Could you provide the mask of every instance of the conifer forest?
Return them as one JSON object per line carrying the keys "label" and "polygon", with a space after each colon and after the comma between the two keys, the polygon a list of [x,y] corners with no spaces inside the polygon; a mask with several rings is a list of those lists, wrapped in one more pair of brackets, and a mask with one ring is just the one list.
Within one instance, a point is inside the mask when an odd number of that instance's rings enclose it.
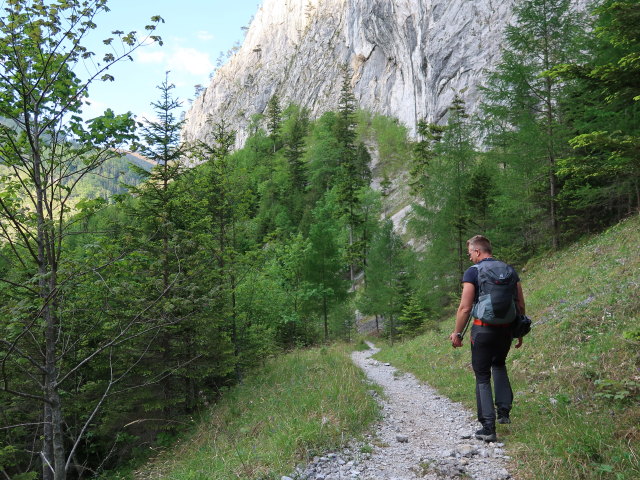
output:
{"label": "conifer forest", "polygon": [[[117,32],[104,42],[118,47],[93,63],[97,66],[89,79],[75,75],[74,66],[94,56],[83,41],[107,7],[107,0],[13,0],[4,2],[0,25],[0,404],[0,478],[56,480],[90,478],[125,463],[142,443],[169,442],[197,414],[269,357],[297,348],[353,338],[357,315],[377,319],[381,333],[394,341],[433,327],[451,313],[467,261],[466,240],[479,232],[491,238],[499,256],[518,266],[531,258],[603,229],[637,212],[640,207],[640,4],[634,0],[602,0],[584,15],[571,10],[569,0],[520,0],[516,7],[516,26],[506,28],[500,63],[483,84],[481,113],[469,115],[460,96],[455,99],[443,124],[420,122],[415,137],[396,120],[360,110],[351,89],[351,72],[345,64],[339,107],[313,119],[307,109],[272,96],[263,115],[253,118],[250,135],[242,148],[235,148],[235,134],[222,119],[210,118],[208,137],[187,145],[181,139],[180,103],[175,99],[170,75],[157,80],[156,121],[139,123],[129,114],[106,113],[86,123],[82,118],[83,101],[95,82],[114,80],[108,70],[155,36],[156,16],[142,32]],[[414,209],[406,229],[394,228],[388,195],[398,181],[411,185],[405,203]],[[156,166],[126,165],[117,152],[131,145]]]}

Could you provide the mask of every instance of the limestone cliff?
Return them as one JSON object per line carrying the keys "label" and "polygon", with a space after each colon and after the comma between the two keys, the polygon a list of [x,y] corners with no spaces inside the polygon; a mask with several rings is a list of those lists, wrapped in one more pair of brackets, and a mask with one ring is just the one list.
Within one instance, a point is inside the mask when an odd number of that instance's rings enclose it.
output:
{"label": "limestone cliff", "polygon": [[216,121],[224,120],[238,131],[238,143],[243,144],[251,116],[264,111],[270,97],[277,92],[284,106],[290,102],[308,107],[314,116],[336,107],[341,85],[341,64],[349,64],[353,73],[352,84],[359,107],[398,118],[412,130],[421,117],[437,122],[442,120],[456,92],[461,95],[472,113],[477,107],[479,85],[487,68],[491,68],[497,60],[504,27],[512,19],[511,10],[514,0],[264,0],[251,25],[240,51],[217,71],[211,82],[186,115],[185,139],[202,138],[209,114]]}

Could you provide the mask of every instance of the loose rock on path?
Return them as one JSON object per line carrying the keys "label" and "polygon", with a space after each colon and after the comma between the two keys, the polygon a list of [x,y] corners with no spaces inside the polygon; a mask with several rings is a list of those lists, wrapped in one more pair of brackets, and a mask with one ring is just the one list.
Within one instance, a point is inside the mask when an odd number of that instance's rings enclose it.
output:
{"label": "loose rock on path", "polygon": [[505,467],[508,459],[501,443],[487,443],[474,439],[473,434],[479,426],[473,414],[461,405],[441,396],[433,388],[418,382],[412,374],[401,374],[391,365],[370,359],[379,350],[369,343],[370,350],[352,353],[352,359],[366,374],[369,379],[383,387],[386,398],[380,398],[372,389],[371,394],[377,398],[382,408],[382,418],[363,442],[351,442],[344,450],[314,458],[310,464],[296,471],[292,478],[312,480],[335,480],[356,479],[367,480],[454,479],[501,480],[512,478]]}

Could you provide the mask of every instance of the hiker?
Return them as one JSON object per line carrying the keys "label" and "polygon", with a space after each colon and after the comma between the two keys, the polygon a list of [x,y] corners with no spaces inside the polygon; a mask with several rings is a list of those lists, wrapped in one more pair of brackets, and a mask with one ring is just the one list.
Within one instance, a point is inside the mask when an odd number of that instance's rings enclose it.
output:
{"label": "hiker", "polygon": [[[476,438],[488,442],[496,441],[496,413],[494,409],[491,382],[492,375],[495,389],[495,401],[498,423],[506,424],[511,422],[509,415],[512,406],[513,394],[507,373],[505,361],[513,339],[511,326],[516,315],[525,315],[525,302],[519,277],[513,268],[493,258],[491,243],[487,238],[481,235],[476,235],[467,241],[469,259],[475,264],[465,271],[462,280],[463,287],[460,304],[457,311],[455,328],[450,337],[453,348],[462,347],[462,337],[467,323],[473,317],[471,336],[472,365],[476,380],[476,394],[478,418],[483,427],[475,433]],[[523,344],[520,336],[514,348],[518,348]],[[500,278],[494,282],[489,282],[487,278]]]}

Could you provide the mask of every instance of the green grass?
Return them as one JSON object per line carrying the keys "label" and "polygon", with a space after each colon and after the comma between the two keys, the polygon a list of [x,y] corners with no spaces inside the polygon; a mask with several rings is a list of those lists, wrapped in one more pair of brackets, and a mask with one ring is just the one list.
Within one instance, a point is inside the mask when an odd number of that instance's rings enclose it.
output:
{"label": "green grass", "polygon": [[378,405],[366,391],[376,388],[366,383],[364,375],[350,360],[348,346],[335,346],[295,352],[271,361],[265,368],[250,377],[241,385],[231,389],[211,411],[209,418],[202,422],[195,433],[158,457],[143,469],[128,478],[141,479],[199,480],[232,479],[279,479],[281,475],[290,474],[298,463],[306,460],[313,455],[338,446],[361,433],[379,416]]}
{"label": "green grass", "polygon": [[[533,259],[521,274],[527,302],[527,312],[534,321],[534,326],[523,347],[510,353],[509,365],[515,396],[512,425],[498,425],[498,436],[505,441],[512,457],[514,476],[520,479],[640,479],[640,343],[638,339],[640,320],[640,217],[636,216],[602,234],[543,258]],[[392,347],[387,346],[375,357],[413,373],[449,397],[475,409],[474,384],[467,338],[463,349],[453,350],[447,337],[453,328],[453,319],[449,319],[436,331]]]}

